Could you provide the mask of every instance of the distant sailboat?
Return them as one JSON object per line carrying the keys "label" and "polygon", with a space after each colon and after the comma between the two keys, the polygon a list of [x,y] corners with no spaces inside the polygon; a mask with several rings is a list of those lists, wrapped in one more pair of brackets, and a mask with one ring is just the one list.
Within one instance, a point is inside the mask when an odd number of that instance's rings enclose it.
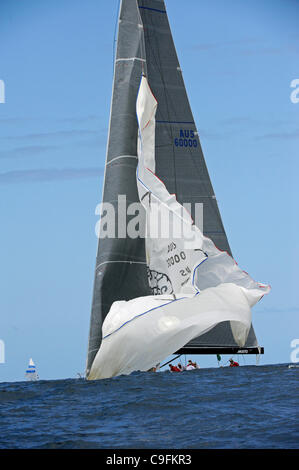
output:
{"label": "distant sailboat", "polygon": [[[122,0],[120,10],[118,36],[103,196],[103,202],[113,204],[119,226],[120,209],[117,204],[119,195],[126,195],[126,210],[130,203],[141,203],[145,214],[144,223],[146,237],[133,238],[122,234],[115,237],[100,237],[96,265],[86,373],[88,379],[106,378],[139,370],[149,370],[170,354],[258,354],[263,352],[257,341],[251,321],[251,308],[270,288],[266,285],[258,283],[240,269],[233,259],[201,148],[172,37],[163,0]],[[163,238],[147,236],[159,218],[170,221],[170,235]],[[196,203],[204,206],[200,226],[194,225]],[[185,238],[172,235],[183,225]],[[190,203],[191,215],[181,205]],[[127,211],[127,227],[132,220]],[[185,243],[192,238],[192,244]]]}
{"label": "distant sailboat", "polygon": [[35,381],[39,379],[38,373],[37,372],[36,367],[32,359],[30,357],[29,364],[26,371],[25,376],[28,381]]}

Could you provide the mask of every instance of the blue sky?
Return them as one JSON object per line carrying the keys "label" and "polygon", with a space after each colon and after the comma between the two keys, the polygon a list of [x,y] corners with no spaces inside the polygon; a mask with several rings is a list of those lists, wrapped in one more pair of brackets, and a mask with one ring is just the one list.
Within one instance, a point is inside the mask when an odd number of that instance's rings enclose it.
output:
{"label": "blue sky", "polygon": [[[5,103],[0,104],[0,214],[1,218],[0,269],[0,337],[5,343],[5,364],[0,364],[0,381],[23,380],[25,368],[30,357],[37,363],[41,379],[73,377],[84,371],[86,355],[97,241],[94,230],[96,222],[95,208],[101,198],[113,70],[113,46],[118,0],[50,0],[41,2],[37,0],[2,0],[0,7],[0,78],[5,84]],[[299,302],[297,285],[298,235],[298,193],[297,189],[299,129],[299,105],[291,102],[291,81],[299,77],[299,0],[226,0],[187,0],[167,0],[166,6],[187,90],[225,227],[236,262],[257,280],[271,284],[273,291],[252,310],[257,337],[266,350],[261,362],[266,364],[290,362],[290,340],[299,337]],[[199,361],[202,367],[216,365],[215,357],[202,357]],[[248,356],[246,364],[255,363]]]}

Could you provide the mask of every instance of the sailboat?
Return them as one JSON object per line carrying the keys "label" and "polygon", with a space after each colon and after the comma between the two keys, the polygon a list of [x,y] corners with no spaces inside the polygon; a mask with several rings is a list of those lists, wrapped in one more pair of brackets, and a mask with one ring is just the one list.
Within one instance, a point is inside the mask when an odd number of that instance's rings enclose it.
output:
{"label": "sailboat", "polygon": [[[129,373],[136,370],[148,370],[172,354],[261,354],[265,351],[258,343],[252,324],[251,309],[269,290],[269,286],[255,281],[245,272],[241,270],[233,259],[201,147],[199,136],[189,103],[169,24],[164,0],[122,0],[120,5],[110,121],[102,202],[113,207],[113,231],[107,231],[108,219],[102,216],[100,223],[98,249],[96,263],[86,371],[87,379],[101,379]],[[129,235],[129,225],[141,228],[138,236]],[[134,204],[142,207],[137,222]]]}
{"label": "sailboat", "polygon": [[25,376],[28,381],[35,381],[39,379],[39,377],[37,372],[36,367],[32,359],[33,358],[30,358],[28,366],[26,371]]}

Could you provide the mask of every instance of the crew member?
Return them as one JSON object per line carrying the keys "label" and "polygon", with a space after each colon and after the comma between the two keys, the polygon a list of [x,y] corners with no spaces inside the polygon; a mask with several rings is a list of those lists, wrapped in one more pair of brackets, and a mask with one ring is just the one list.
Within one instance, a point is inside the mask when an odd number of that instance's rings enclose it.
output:
{"label": "crew member", "polygon": [[195,368],[195,367],[191,360],[188,360],[188,363],[186,367],[186,370],[194,370]]}
{"label": "crew member", "polygon": [[188,360],[188,363],[186,369],[187,370],[200,369],[200,367],[196,362],[192,362],[192,360]]}
{"label": "crew member", "polygon": [[238,367],[239,365],[239,363],[235,361],[231,358],[229,361],[230,363],[230,367]]}
{"label": "crew member", "polygon": [[181,372],[181,370],[176,366],[171,365],[173,364],[169,364],[170,371],[175,372]]}

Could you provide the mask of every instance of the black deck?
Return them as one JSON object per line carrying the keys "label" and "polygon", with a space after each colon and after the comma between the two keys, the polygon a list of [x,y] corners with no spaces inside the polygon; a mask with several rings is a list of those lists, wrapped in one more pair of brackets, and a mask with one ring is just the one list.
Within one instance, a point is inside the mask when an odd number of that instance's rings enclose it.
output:
{"label": "black deck", "polygon": [[189,347],[184,347],[175,352],[174,354],[196,354],[198,355],[221,354],[264,354],[264,347],[246,347],[242,348],[238,347],[194,347],[187,346]]}

